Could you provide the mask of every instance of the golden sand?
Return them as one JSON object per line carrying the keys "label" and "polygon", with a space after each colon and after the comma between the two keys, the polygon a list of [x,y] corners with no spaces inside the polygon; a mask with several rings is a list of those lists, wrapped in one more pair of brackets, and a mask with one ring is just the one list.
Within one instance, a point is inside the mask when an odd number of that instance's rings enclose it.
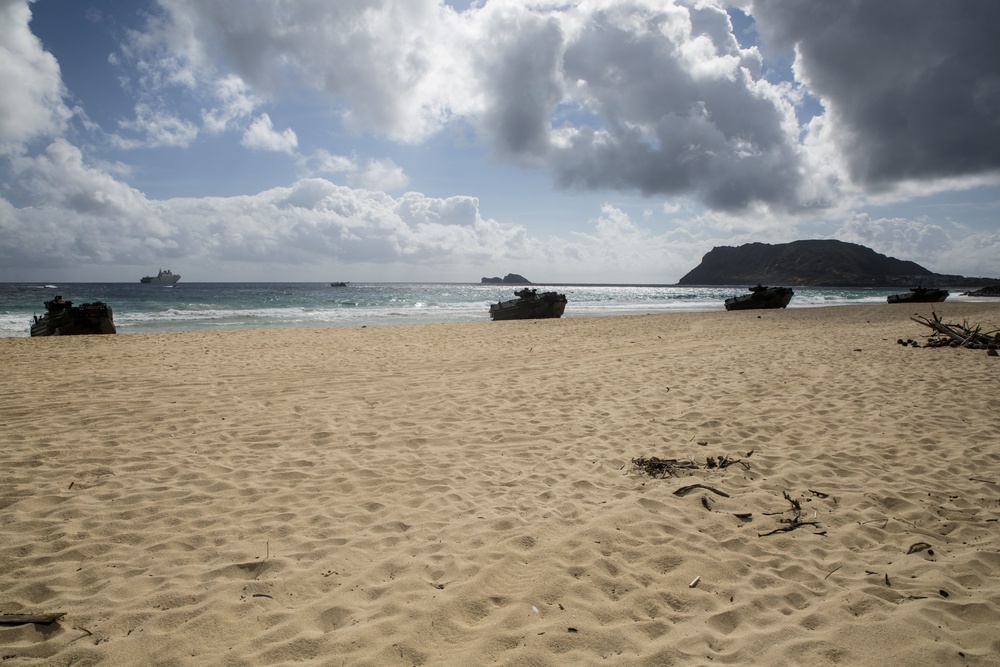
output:
{"label": "golden sand", "polygon": [[[0,626],[3,665],[878,665],[1000,665],[1000,360],[981,351],[902,347],[897,338],[925,340],[929,331],[908,319],[929,306],[869,306],[494,323],[237,331],[0,340],[0,613],[66,612],[56,623]],[[1000,327],[1000,302],[933,304],[943,318]],[[664,480],[644,476],[630,461],[653,456],[698,464]],[[686,496],[673,491],[702,483]]]}

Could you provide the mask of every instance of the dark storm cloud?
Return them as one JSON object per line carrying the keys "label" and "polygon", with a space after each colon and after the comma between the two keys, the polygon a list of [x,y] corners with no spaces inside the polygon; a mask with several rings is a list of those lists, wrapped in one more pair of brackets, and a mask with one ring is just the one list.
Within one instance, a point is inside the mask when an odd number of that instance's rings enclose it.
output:
{"label": "dark storm cloud", "polygon": [[935,0],[853,0],[837,2],[801,2],[797,0],[755,0],[752,11],[764,43],[765,55],[772,56],[789,47],[797,48],[799,77],[823,100],[829,113],[838,146],[845,156],[852,179],[859,185],[880,189],[901,180],[973,175],[1000,169],[1000,38],[996,35],[1000,20],[1000,2],[985,0],[942,2]]}
{"label": "dark storm cloud", "polygon": [[587,25],[566,48],[564,63],[566,80],[578,102],[598,115],[604,127],[581,129],[563,149],[554,151],[552,165],[559,184],[587,188],[635,189],[647,195],[695,192],[713,209],[738,210],[756,202],[785,207],[793,206],[800,180],[794,133],[789,131],[792,108],[782,100],[778,91],[755,78],[761,65],[754,52],[741,50],[732,34],[727,14],[716,8],[674,9],[651,14],[635,8],[625,15],[621,9],[594,12]]}
{"label": "dark storm cloud", "polygon": [[563,36],[560,26],[554,18],[523,16],[500,16],[492,24],[485,44],[480,44],[478,67],[488,101],[479,124],[502,156],[541,156],[547,151],[549,135],[549,117],[558,103],[561,95],[561,82],[559,78],[559,66]]}

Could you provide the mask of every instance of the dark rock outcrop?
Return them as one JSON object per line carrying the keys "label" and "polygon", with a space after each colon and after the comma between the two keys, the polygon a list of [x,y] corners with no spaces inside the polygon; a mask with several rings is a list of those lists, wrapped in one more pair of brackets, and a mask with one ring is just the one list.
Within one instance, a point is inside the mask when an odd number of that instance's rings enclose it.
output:
{"label": "dark rock outcrop", "polygon": [[725,246],[714,248],[705,255],[700,265],[680,279],[680,285],[735,285],[760,283],[778,285],[867,287],[930,285],[979,286],[1000,282],[998,279],[968,278],[961,276],[936,274],[913,262],[885,256],[861,245],[834,240],[802,240],[784,244],[751,243],[736,247]]}
{"label": "dark rock outcrop", "polygon": [[490,278],[484,277],[480,280],[482,284],[532,284],[529,280],[517,274],[509,273],[503,278],[496,277]]}
{"label": "dark rock outcrop", "polygon": [[1000,282],[974,291],[966,292],[965,295],[979,297],[1000,297]]}

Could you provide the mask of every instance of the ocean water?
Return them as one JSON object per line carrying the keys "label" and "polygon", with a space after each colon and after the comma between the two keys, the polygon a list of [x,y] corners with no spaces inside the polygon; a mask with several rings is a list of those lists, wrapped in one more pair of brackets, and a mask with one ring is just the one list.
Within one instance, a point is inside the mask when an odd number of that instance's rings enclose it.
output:
{"label": "ocean water", "polygon": [[[327,283],[179,283],[173,286],[144,285],[137,283],[69,283],[54,285],[19,283],[0,283],[0,337],[28,337],[32,315],[45,313],[44,302],[59,294],[76,305],[101,300],[111,305],[119,334],[241,328],[326,326],[489,321],[489,304],[513,298],[517,286],[452,283],[352,283],[338,289]],[[748,286],[702,287],[662,285],[535,285],[539,292],[552,290],[567,294],[568,302],[564,318],[690,311],[722,311],[725,298],[746,293]],[[797,288],[789,308],[884,303],[887,295],[906,290],[898,289]],[[954,288],[949,300],[967,300]]]}

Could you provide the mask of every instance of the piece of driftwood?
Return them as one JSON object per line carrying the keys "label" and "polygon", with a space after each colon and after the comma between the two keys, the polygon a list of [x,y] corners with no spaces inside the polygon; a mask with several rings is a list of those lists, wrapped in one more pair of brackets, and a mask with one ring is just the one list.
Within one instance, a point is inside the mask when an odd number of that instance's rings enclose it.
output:
{"label": "piece of driftwood", "polygon": [[0,624],[9,625],[15,625],[35,623],[45,624],[49,624],[56,621],[64,616],[66,612],[56,612],[52,613],[20,614],[0,614]]}
{"label": "piece of driftwood", "polygon": [[[984,332],[981,325],[972,326],[966,320],[961,324],[943,322],[938,314],[933,312],[930,318],[917,315],[911,316],[911,320],[932,329],[934,333],[927,340],[925,347],[960,347],[971,349],[996,350],[1000,349],[1000,330],[996,330]],[[917,342],[909,339],[904,342],[901,338],[898,342],[903,345],[919,346]]]}
{"label": "piece of driftwood", "polygon": [[[667,478],[672,477],[678,472],[684,470],[699,470],[702,466],[692,459],[662,459],[655,457],[639,457],[631,460],[632,467],[654,478]],[[750,465],[742,459],[736,459],[726,456],[707,457],[704,465],[704,469],[725,469],[734,464],[739,464],[749,471]]]}
{"label": "piece of driftwood", "polygon": [[707,485],[697,483],[678,488],[678,489],[673,492],[674,495],[683,496],[692,491],[698,489],[704,489],[726,498],[730,497],[728,493]]}
{"label": "piece of driftwood", "polygon": [[711,469],[715,468],[722,469],[727,469],[730,465],[739,464],[743,466],[748,470],[750,469],[750,465],[741,459],[734,459],[728,456],[707,457],[706,462],[706,468]]}
{"label": "piece of driftwood", "polygon": [[759,537],[769,536],[777,533],[788,532],[795,530],[803,526],[809,525],[819,527],[818,521],[807,521],[802,519],[802,510],[800,502],[792,498],[787,492],[783,492],[784,498],[789,501],[792,507],[793,515],[791,518],[786,518],[779,520],[783,525],[773,530],[766,533],[758,533]]}
{"label": "piece of driftwood", "polygon": [[663,478],[672,477],[677,470],[691,470],[698,469],[698,464],[692,460],[670,459],[662,459],[655,457],[644,457],[634,458],[631,462],[634,468],[654,478]]}

